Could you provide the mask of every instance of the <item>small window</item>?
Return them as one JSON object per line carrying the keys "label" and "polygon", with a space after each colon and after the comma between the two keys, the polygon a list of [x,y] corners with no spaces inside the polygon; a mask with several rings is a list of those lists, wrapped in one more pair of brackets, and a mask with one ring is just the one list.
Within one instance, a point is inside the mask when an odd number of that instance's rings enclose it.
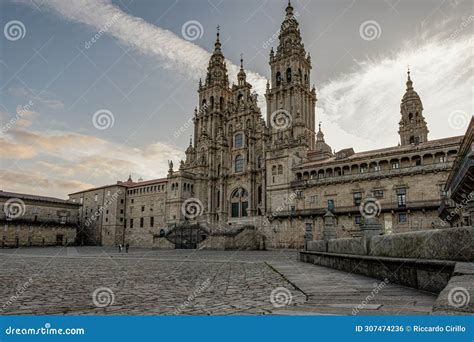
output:
{"label": "small window", "polygon": [[145,206],[141,206],[141,211],[144,212],[145,210]]}
{"label": "small window", "polygon": [[150,227],[153,227],[154,225],[154,217],[150,217]]}
{"label": "small window", "polygon": [[374,197],[377,198],[383,198],[384,196],[384,191],[382,190],[374,190]]}
{"label": "small window", "polygon": [[398,207],[402,208],[405,207],[406,207],[406,190],[405,188],[401,188],[396,190],[397,195],[397,199]]}
{"label": "small window", "polygon": [[361,192],[357,192],[353,194],[354,204],[356,206],[360,206],[362,199],[362,194]]}
{"label": "small window", "polygon": [[381,169],[380,165],[375,165],[374,168],[375,173],[376,172],[381,171]]}
{"label": "small window", "polygon": [[133,228],[133,219],[130,219],[129,223],[129,227],[132,228]]}
{"label": "small window", "polygon": [[242,148],[243,146],[243,134],[241,133],[239,133],[235,135],[234,140],[234,147],[237,148]]}
{"label": "small window", "polygon": [[277,166],[275,165],[273,166],[272,167],[272,175],[276,175],[277,173]]}
{"label": "small window", "polygon": [[399,169],[400,167],[400,166],[399,162],[393,162],[392,165],[392,169]]}
{"label": "small window", "polygon": [[134,199],[131,199],[131,203],[133,204],[134,203]]}
{"label": "small window", "polygon": [[278,165],[278,174],[281,175],[283,174],[283,166],[282,165]]}
{"label": "small window", "polygon": [[407,214],[405,213],[399,213],[398,215],[398,219],[399,223],[406,223],[407,221]]}
{"label": "small window", "polygon": [[144,226],[144,218],[142,218],[144,217],[140,218],[140,227],[143,228]]}
{"label": "small window", "polygon": [[356,225],[360,225],[361,223],[361,217],[360,215],[356,215],[355,218],[355,223]]}
{"label": "small window", "polygon": [[235,171],[236,173],[243,172],[244,170],[244,160],[242,156],[240,155],[238,155],[235,159]]}
{"label": "small window", "polygon": [[334,200],[330,199],[327,202],[328,206],[328,210],[332,211],[333,209],[334,211]]}
{"label": "small window", "polygon": [[439,159],[440,164],[441,163],[445,163],[446,161],[446,157],[444,156],[440,156]]}

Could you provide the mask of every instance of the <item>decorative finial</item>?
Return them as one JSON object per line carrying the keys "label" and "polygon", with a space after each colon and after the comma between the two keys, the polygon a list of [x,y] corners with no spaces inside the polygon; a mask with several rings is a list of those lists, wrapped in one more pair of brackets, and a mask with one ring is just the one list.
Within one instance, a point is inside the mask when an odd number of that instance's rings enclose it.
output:
{"label": "decorative finial", "polygon": [[240,58],[241,65],[241,69],[243,69],[243,53],[240,54],[241,60]]}
{"label": "decorative finial", "polygon": [[413,89],[413,83],[411,79],[411,72],[409,64],[407,67],[407,70],[408,68],[407,73],[408,77],[406,85],[407,85],[407,90]]}
{"label": "decorative finial", "polygon": [[217,28],[217,41],[219,41],[220,35],[220,25],[217,25],[216,30]]}
{"label": "decorative finial", "polygon": [[321,127],[322,121],[319,121],[319,131],[321,131]]}
{"label": "decorative finial", "polygon": [[192,146],[192,135],[190,135],[190,146]]}

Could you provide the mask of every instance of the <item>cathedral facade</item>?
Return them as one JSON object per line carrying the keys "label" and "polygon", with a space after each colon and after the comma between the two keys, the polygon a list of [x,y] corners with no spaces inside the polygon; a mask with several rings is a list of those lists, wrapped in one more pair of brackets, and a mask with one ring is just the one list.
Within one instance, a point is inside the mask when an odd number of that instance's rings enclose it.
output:
{"label": "cathedral facade", "polygon": [[270,52],[271,79],[266,83],[266,121],[257,105],[257,96],[248,82],[242,61],[236,84],[230,84],[224,55],[218,33],[205,78],[199,82],[197,107],[194,114],[194,135],[182,161],[176,167],[170,162],[167,178],[135,182],[130,177],[127,181],[70,194],[70,200],[81,204],[80,215],[81,227],[79,235],[80,243],[110,245],[127,244],[134,246],[176,248],[178,240],[194,240],[193,249],[213,236],[232,237],[233,247],[239,248],[238,235],[250,230],[249,238],[256,240],[253,246],[276,248],[301,248],[307,235],[321,239],[323,231],[323,217],[328,210],[335,214],[337,237],[358,236],[367,209],[374,213],[386,234],[439,227],[443,224],[438,217],[438,208],[444,200],[444,188],[462,139],[458,137],[435,140],[428,140],[428,126],[423,114],[421,97],[416,93],[409,73],[400,109],[401,117],[399,126],[400,144],[393,147],[359,153],[350,148],[335,153],[326,141],[320,124],[316,130],[316,91],[311,82],[311,58],[305,49],[293,8],[289,3],[280,31],[278,47]]}

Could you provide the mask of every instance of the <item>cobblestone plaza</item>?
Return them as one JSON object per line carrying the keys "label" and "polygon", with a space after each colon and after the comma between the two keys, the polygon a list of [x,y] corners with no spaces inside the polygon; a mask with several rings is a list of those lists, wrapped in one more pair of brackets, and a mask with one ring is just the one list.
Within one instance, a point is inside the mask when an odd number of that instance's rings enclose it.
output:
{"label": "cobblestone plaza", "polygon": [[4,315],[50,314],[55,315],[235,315],[322,315],[332,314],[353,315],[406,315],[429,314],[437,296],[432,294],[370,278],[297,261],[297,253],[289,250],[271,251],[209,251],[133,249],[127,254],[111,248],[91,247],[49,247],[38,248],[0,249],[0,261],[2,269],[0,276],[0,308]]}

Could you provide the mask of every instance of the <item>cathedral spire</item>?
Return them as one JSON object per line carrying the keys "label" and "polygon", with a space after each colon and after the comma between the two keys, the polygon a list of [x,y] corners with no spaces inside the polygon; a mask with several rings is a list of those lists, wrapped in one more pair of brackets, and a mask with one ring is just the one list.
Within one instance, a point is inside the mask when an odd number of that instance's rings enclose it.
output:
{"label": "cathedral spire", "polygon": [[328,144],[327,145],[324,138],[324,134],[321,127],[322,122],[320,120],[319,125],[319,129],[316,135],[315,152],[317,152],[317,154],[316,158],[319,159],[325,159],[330,157],[334,154],[332,154],[332,149]]}
{"label": "cathedral spire", "polygon": [[221,51],[220,34],[220,26],[218,25],[216,29],[217,30],[216,34],[215,51],[216,53],[217,51],[219,52]]}
{"label": "cathedral spire", "polygon": [[413,90],[413,83],[410,76],[411,72],[409,67],[408,66],[408,70],[407,72],[408,78],[406,83],[407,87],[407,91],[412,90]]}
{"label": "cathedral spire", "polygon": [[238,78],[238,85],[240,86],[244,86],[246,83],[246,74],[243,65],[243,54],[241,54],[240,65],[240,70],[237,76]]}
{"label": "cathedral spire", "polygon": [[228,86],[228,82],[227,70],[224,56],[221,50],[222,46],[220,40],[220,26],[217,26],[216,40],[215,44],[215,48],[213,53],[210,59],[206,79],[205,85],[210,86],[217,85]]}
{"label": "cathedral spire", "polygon": [[286,11],[287,17],[289,16],[293,16],[293,8],[291,4],[291,0],[288,1],[288,6],[286,7]]}
{"label": "cathedral spire", "polygon": [[399,124],[399,130],[401,145],[417,144],[428,141],[428,132],[427,124],[423,115],[423,106],[420,97],[414,89],[412,80],[411,79],[411,72],[409,67],[407,73],[406,91],[401,102],[401,120]]}

